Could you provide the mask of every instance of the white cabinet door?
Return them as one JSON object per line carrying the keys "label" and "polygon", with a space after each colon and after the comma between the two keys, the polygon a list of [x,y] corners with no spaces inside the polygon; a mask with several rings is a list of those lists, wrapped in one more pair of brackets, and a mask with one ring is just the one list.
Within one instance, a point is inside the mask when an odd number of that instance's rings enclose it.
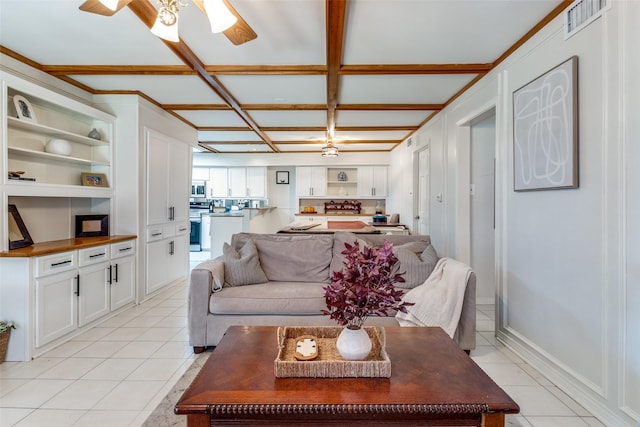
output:
{"label": "white cabinet door", "polygon": [[168,261],[168,274],[169,282],[188,275],[189,235],[185,234],[179,235],[171,239],[170,244],[170,251]]}
{"label": "white cabinet door", "polygon": [[246,175],[248,192],[247,196],[253,198],[261,198],[266,197],[266,169],[263,167],[246,167]]}
{"label": "white cabinet door", "polygon": [[110,312],[110,296],[109,287],[107,281],[110,262],[103,262],[98,264],[83,267],[79,269],[77,288],[78,304],[78,326],[81,327],[89,323],[102,317]]}
{"label": "white cabinet door", "polygon": [[172,208],[172,220],[177,222],[188,221],[189,215],[189,208],[190,186],[191,184],[190,177],[192,150],[189,145],[179,142],[173,142],[170,146],[170,163],[168,171],[170,187],[169,188],[169,204]]}
{"label": "white cabinet door", "polygon": [[188,201],[190,194],[190,184],[191,154],[189,146],[152,131],[148,131],[146,144],[147,154],[147,225],[155,225],[173,221],[183,221],[188,219]]}
{"label": "white cabinet door", "polygon": [[366,166],[358,168],[358,195],[362,197],[386,197],[387,193],[387,166]]}
{"label": "white cabinet door", "polygon": [[110,288],[111,300],[110,309],[114,311],[135,301],[135,255],[114,259],[111,265],[111,278]]}
{"label": "white cabinet door", "polygon": [[234,168],[228,168],[229,179],[230,193],[230,197],[244,198],[247,197],[247,185],[246,168]]}
{"label": "white cabinet door", "polygon": [[151,242],[146,244],[146,295],[150,294],[162,288],[168,282],[167,277],[169,252],[171,248],[168,239]]}
{"label": "white cabinet door", "polygon": [[148,132],[146,144],[147,154],[146,165],[147,163],[147,225],[155,225],[165,223],[169,221],[171,216],[169,194],[169,173],[170,163],[169,159],[170,153],[169,146],[170,142],[155,133]]}
{"label": "white cabinet door", "polygon": [[209,181],[210,179],[210,169],[206,167],[194,167],[192,170],[192,180],[205,181]]}
{"label": "white cabinet door", "polygon": [[314,196],[321,197],[326,195],[327,184],[326,169],[325,167],[298,167],[296,170],[296,181],[297,195],[300,197],[307,197]]}
{"label": "white cabinet door", "polygon": [[228,197],[229,193],[229,187],[228,172],[227,168],[210,168],[210,186],[211,198],[224,198]]}
{"label": "white cabinet door", "polygon": [[35,322],[36,326],[35,348],[40,347],[77,329],[76,270],[66,272],[44,277],[35,280],[36,303],[35,308],[36,317]]}

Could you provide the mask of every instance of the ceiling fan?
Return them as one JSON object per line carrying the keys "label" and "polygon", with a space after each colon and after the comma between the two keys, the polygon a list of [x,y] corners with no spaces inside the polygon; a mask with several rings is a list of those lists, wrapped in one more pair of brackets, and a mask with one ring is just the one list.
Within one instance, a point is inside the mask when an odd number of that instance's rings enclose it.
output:
{"label": "ceiling fan", "polygon": [[[196,4],[209,19],[214,33],[221,32],[235,45],[239,45],[257,38],[257,34],[240,15],[227,0],[190,0]],[[156,22],[150,30],[155,34],[165,39],[176,42],[178,41],[178,4],[185,7],[181,0],[159,0],[160,6]],[[79,6],[80,10],[110,17],[135,0],[88,0]]]}

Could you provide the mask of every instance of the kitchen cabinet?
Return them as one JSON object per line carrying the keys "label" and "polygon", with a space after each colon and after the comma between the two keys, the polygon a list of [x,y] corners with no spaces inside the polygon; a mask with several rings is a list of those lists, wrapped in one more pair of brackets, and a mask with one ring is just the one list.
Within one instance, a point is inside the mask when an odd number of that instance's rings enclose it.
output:
{"label": "kitchen cabinet", "polygon": [[266,169],[263,167],[247,167],[246,170],[247,192],[247,198],[266,198]]}
{"label": "kitchen cabinet", "polygon": [[358,181],[357,185],[359,197],[387,197],[387,166],[364,166],[362,167],[358,167]]}
{"label": "kitchen cabinet", "polygon": [[211,198],[227,198],[229,194],[229,185],[228,168],[210,168],[210,186]]}
{"label": "kitchen cabinet", "polygon": [[235,168],[228,168],[229,197],[234,198],[243,198],[247,197],[247,185],[246,168]]}
{"label": "kitchen cabinet", "polygon": [[210,173],[210,190],[211,198],[236,198],[240,199],[251,198],[266,198],[266,167],[231,167],[229,168],[211,168]]}
{"label": "kitchen cabinet", "polygon": [[327,195],[327,172],[325,167],[296,167],[296,188],[298,197],[308,197],[312,196],[317,197],[322,197]]}

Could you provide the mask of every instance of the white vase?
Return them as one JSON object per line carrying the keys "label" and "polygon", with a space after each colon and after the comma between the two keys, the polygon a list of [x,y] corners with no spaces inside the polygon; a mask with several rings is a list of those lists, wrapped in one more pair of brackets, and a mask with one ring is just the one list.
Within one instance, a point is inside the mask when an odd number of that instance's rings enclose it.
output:
{"label": "white vase", "polygon": [[372,347],[371,339],[365,329],[347,326],[342,331],[338,337],[336,344],[337,350],[344,359],[349,360],[362,360],[367,358]]}
{"label": "white vase", "polygon": [[59,139],[50,139],[47,143],[45,147],[45,152],[59,155],[68,156],[71,154],[72,148],[70,142],[64,139]]}

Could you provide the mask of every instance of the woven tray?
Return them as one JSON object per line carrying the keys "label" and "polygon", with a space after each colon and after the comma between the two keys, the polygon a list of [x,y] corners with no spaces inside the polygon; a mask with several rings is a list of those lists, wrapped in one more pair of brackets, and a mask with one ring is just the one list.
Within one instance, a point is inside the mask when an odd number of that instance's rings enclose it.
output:
{"label": "woven tray", "polygon": [[[364,327],[372,340],[372,350],[364,361],[355,361],[345,360],[338,352],[336,348],[336,339],[344,327],[329,327],[317,326],[291,327],[278,327],[277,343],[278,341],[279,351],[274,363],[275,376],[278,378],[297,377],[332,378],[355,377],[378,377],[389,378],[391,374],[391,363],[385,348],[385,335],[384,328],[378,327]],[[317,337],[318,349],[318,356],[315,360],[299,361],[294,358],[296,338],[302,335],[312,335]]]}

